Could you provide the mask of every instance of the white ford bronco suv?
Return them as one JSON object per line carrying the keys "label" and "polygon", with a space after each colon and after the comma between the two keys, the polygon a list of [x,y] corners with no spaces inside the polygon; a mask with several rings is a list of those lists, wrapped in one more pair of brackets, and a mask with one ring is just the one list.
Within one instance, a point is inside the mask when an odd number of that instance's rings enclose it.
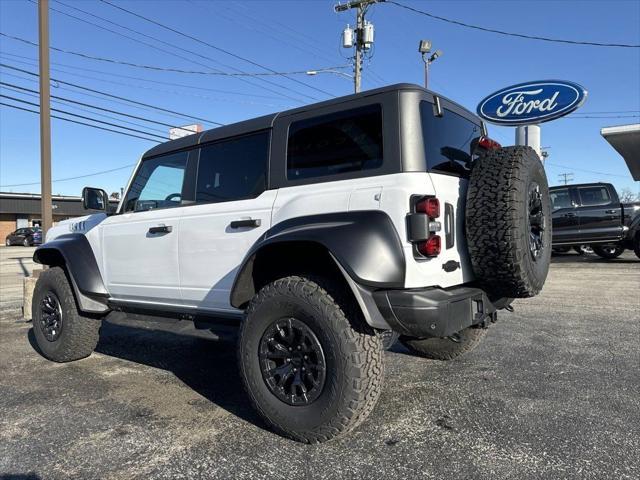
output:
{"label": "white ford bronco suv", "polygon": [[43,356],[60,363],[87,357],[97,345],[101,321],[113,311],[196,321],[200,326],[221,319],[238,323],[238,368],[251,402],[267,423],[279,433],[303,442],[322,442],[352,429],[368,416],[380,395],[383,376],[383,339],[398,335],[408,350],[431,359],[449,360],[475,347],[500,309],[509,308],[513,299],[534,296],[542,289],[548,270],[551,248],[550,206],[546,176],[538,156],[528,147],[502,147],[487,137],[485,125],[466,109],[417,85],[399,84],[221,127],[161,144],[147,151],[138,163],[116,212],[107,212],[108,198],[102,189],[84,188],[84,207],[102,212],[57,224],[34,254],[35,261],[48,266],[36,283],[32,313],[34,334]]}

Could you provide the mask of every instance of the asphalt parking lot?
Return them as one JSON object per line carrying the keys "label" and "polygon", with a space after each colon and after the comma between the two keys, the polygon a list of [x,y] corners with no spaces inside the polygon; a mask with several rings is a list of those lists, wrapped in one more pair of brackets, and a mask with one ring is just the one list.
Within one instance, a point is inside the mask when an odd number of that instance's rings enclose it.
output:
{"label": "asphalt parking lot", "polygon": [[0,320],[0,478],[84,479],[179,478],[421,478],[598,479],[640,478],[640,262],[631,252],[614,261],[572,254],[555,257],[542,296],[515,303],[515,313],[502,313],[481,346],[467,356],[451,362],[430,361],[411,356],[399,345],[386,354],[386,384],[380,401],[370,418],[351,435],[323,445],[300,445],[267,431],[249,406],[238,379],[233,344],[176,334],[172,329],[129,320],[103,326],[97,352],[87,359],[65,365],[48,362],[34,350],[30,324],[19,318],[19,281],[33,266],[29,261],[32,249],[4,248],[0,248],[1,311]]}

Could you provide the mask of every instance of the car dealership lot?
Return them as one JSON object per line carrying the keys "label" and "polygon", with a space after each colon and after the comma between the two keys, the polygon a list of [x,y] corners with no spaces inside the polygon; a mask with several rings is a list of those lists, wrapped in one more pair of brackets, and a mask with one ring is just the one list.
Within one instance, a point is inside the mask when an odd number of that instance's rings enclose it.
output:
{"label": "car dealership lot", "polygon": [[34,352],[31,325],[20,320],[21,277],[34,267],[30,260],[33,249],[4,247],[0,249],[1,322],[0,327],[0,477],[33,474],[33,478],[374,478],[400,476],[407,478],[631,478],[640,477],[640,340],[640,262],[631,252],[614,261],[572,254],[554,257],[546,287],[540,297],[515,303],[515,313],[502,313],[481,346],[467,356],[449,363],[413,358],[399,345],[386,355],[386,380],[381,400],[369,419],[352,434],[328,444],[307,446],[286,440],[264,429],[240,387],[233,344],[190,337],[174,333],[183,326],[158,325],[155,331],[146,323],[128,320],[104,325],[97,352],[87,359],[67,364],[53,364]]}

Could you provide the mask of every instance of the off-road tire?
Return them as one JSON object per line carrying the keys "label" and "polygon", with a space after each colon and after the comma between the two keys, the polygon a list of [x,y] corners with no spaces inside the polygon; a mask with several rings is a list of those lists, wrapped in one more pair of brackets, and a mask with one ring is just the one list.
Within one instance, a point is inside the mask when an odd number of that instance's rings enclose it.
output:
{"label": "off-road tire", "polygon": [[[257,411],[274,430],[285,436],[304,443],[314,443],[326,441],[352,430],[368,416],[376,404],[381,392],[383,377],[383,354],[380,339],[366,323],[358,309],[334,299],[340,297],[329,293],[340,289],[329,281],[314,280],[298,276],[291,276],[276,280],[262,288],[249,303],[246,317],[241,326],[238,339],[238,354],[241,377],[251,402]],[[259,346],[263,335],[274,322],[284,318],[294,318],[304,323],[316,336],[323,350],[326,362],[326,376],[324,386],[316,399],[307,405],[290,405],[278,398],[269,388],[262,374],[259,358]]]}
{"label": "off-road tire", "polygon": [[614,250],[611,252],[606,250],[604,246],[593,246],[594,253],[602,258],[607,259],[614,259],[620,256],[624,252],[625,248],[620,245],[616,245]]}
{"label": "off-road tire", "polygon": [[383,350],[388,350],[393,347],[398,340],[400,336],[398,333],[391,330],[384,330],[379,332],[379,336],[381,341]]}
{"label": "off-road tire", "polygon": [[[32,302],[32,315],[33,331],[38,348],[43,355],[50,360],[57,362],[67,362],[87,357],[92,353],[98,343],[101,319],[83,315],[78,310],[70,284],[65,271],[60,267],[53,267],[45,270],[40,274],[35,287]],[[59,301],[62,315],[62,322],[59,337],[52,342],[47,339],[41,322],[42,316],[41,304],[44,298],[49,292],[53,292]]]}
{"label": "off-road tire", "polygon": [[[490,151],[477,160],[472,168],[467,195],[466,214],[466,230],[468,247],[473,270],[478,281],[492,298],[524,298],[534,296],[541,291],[548,272],[552,248],[551,239],[551,213],[547,179],[541,162],[533,149],[525,146],[512,146]],[[540,238],[542,247],[535,259],[530,248],[530,236],[532,220],[529,211],[530,194],[533,190],[539,194],[544,223]]]}
{"label": "off-road tire", "polygon": [[458,343],[450,338],[430,338],[420,339],[409,337],[401,336],[400,341],[414,354],[430,359],[447,361],[458,357],[476,348],[489,329],[481,328],[468,327],[457,334]]}

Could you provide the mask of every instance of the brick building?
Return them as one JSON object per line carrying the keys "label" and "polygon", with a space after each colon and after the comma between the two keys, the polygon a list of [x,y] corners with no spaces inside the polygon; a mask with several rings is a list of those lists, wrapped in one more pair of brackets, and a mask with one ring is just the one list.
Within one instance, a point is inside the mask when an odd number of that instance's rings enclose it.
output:
{"label": "brick building", "polygon": [[[3,244],[5,236],[17,229],[32,226],[40,225],[41,221],[41,203],[39,194],[0,192],[0,239]],[[81,197],[67,196],[52,196],[53,212],[53,220],[54,224],[58,222],[69,218],[81,216],[91,213],[83,208]],[[112,205],[117,205],[117,201],[112,201]]]}

